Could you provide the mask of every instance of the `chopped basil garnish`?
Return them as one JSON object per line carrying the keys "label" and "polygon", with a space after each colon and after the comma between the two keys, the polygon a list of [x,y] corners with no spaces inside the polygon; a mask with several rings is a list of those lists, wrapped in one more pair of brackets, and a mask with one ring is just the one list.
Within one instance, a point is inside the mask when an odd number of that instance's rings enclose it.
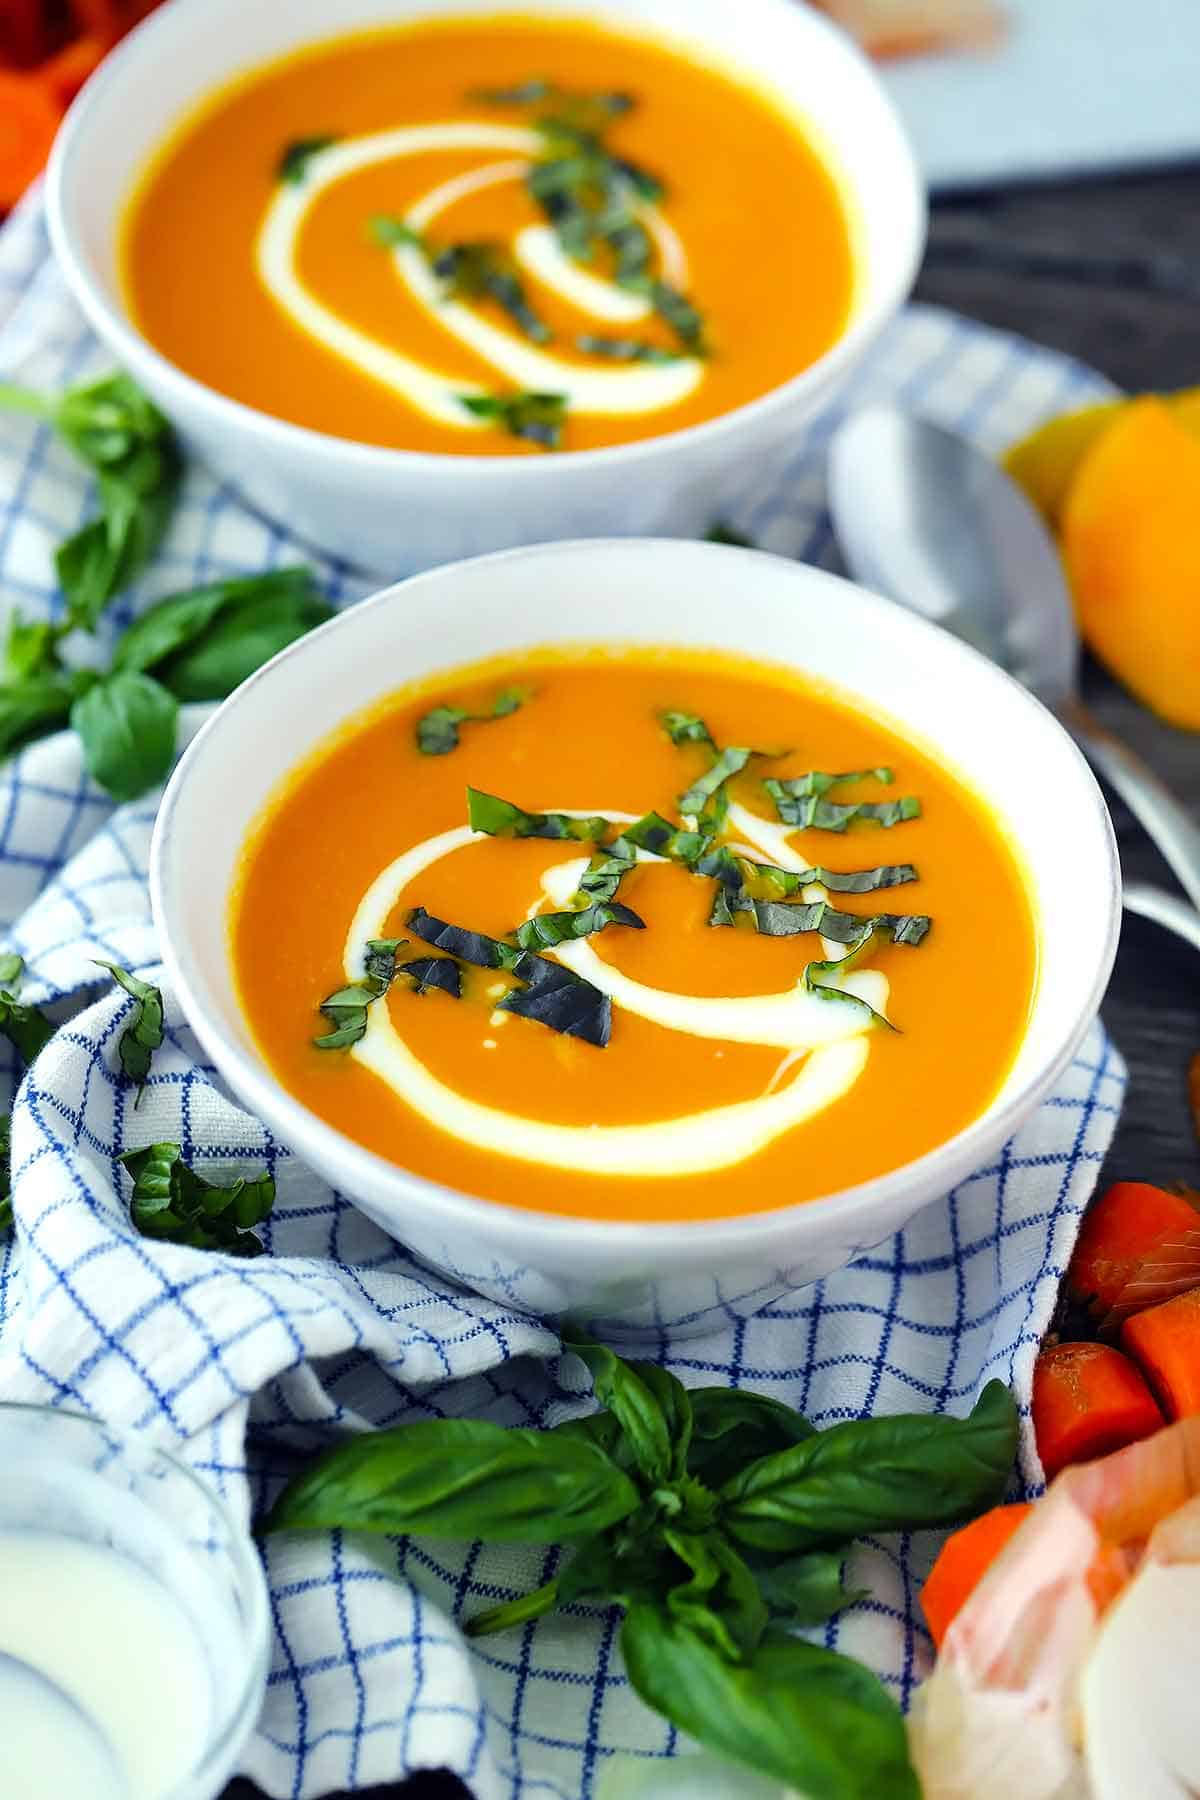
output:
{"label": "chopped basil garnish", "polygon": [[718,520],[713,522],[705,534],[705,541],[736,547],[756,548],[753,541],[739,532],[724,521]]}
{"label": "chopped basil garnish", "polygon": [[655,811],[622,828],[621,841],[659,856],[690,865],[712,845],[711,834],[675,826]]}
{"label": "chopped basil garnish", "polygon": [[867,779],[890,785],[895,778],[890,768],[882,767],[869,770],[834,773],[811,771],[799,777],[782,780],[768,779],[763,784],[775,804],[779,818],[785,823],[799,829],[813,829],[844,832],[849,824],[856,821],[890,827],[920,815],[920,802],[915,796],[905,796],[889,802],[838,803],[827,800],[826,795],[837,786]]}
{"label": "chopped basil garnish", "polygon": [[451,753],[459,744],[459,728],[463,723],[487,722],[509,716],[520,708],[531,696],[531,690],[523,688],[510,688],[502,691],[487,711],[479,712],[449,704],[440,705],[424,715],[417,723],[416,738],[419,750],[426,755],[441,755]]}
{"label": "chopped basil garnish", "polygon": [[338,141],[337,134],[320,134],[293,140],[286,145],[277,163],[276,173],[279,180],[298,185],[306,179],[310,162],[317,155]]}
{"label": "chopped basil garnish", "polygon": [[565,1035],[576,1036],[600,1048],[607,1045],[611,1031],[611,1000],[591,983],[530,950],[442,921],[419,906],[410,913],[405,923],[414,934],[448,954],[479,967],[502,970],[513,975],[523,985],[510,991],[498,1003],[499,1009],[531,1019]]}
{"label": "chopped basil garnish", "polygon": [[422,995],[432,990],[444,992],[455,998],[461,998],[461,972],[457,963],[449,957],[427,957],[409,960],[398,966],[397,975],[405,976],[412,982],[415,994]]}
{"label": "chopped basil garnish", "polygon": [[24,977],[24,959],[16,953],[4,953],[0,958],[0,1034],[8,1038],[28,1066],[54,1034],[55,1027],[36,1006],[20,1002],[18,997]]}
{"label": "chopped basil garnish", "polygon": [[894,943],[916,947],[930,930],[931,920],[925,915],[876,914],[868,916],[840,911],[827,901],[805,902],[760,901],[742,897],[731,899],[728,890],[722,887],[718,891],[710,924],[731,924],[738,913],[750,920],[758,933],[772,937],[786,937],[814,931],[839,944],[853,944],[867,927],[886,933]]}
{"label": "chopped basil garnish", "polygon": [[632,870],[636,862],[636,847],[623,836],[592,857],[580,881],[580,894],[593,903],[611,902],[624,876]]}
{"label": "chopped basil garnish", "polygon": [[682,346],[694,356],[703,357],[710,353],[705,334],[705,317],[690,298],[668,283],[643,271],[630,271],[623,275],[618,266],[617,279],[620,285],[645,295],[656,313],[673,332]]}
{"label": "chopped basil garnish", "polygon": [[597,843],[602,843],[611,829],[608,820],[598,816],[576,817],[568,814],[528,812],[508,801],[468,786],[468,822],[473,830],[487,835],[516,838],[542,838]]}
{"label": "chopped basil garnish", "polygon": [[195,1248],[222,1251],[236,1256],[251,1257],[263,1254],[265,1247],[252,1228],[270,1216],[275,1200],[275,1180],[267,1174],[252,1180],[238,1178],[226,1189],[208,1183],[182,1161],[181,1145],[161,1141],[120,1155],[117,1160],[125,1165],[133,1181],[130,1212],[132,1223],[141,1235],[167,1240]]}
{"label": "chopped basil garnish", "polygon": [[[898,1028],[861,998],[845,991],[838,984],[839,977],[853,969],[869,951],[878,936],[896,942],[919,943],[929,928],[929,919],[898,918],[894,915],[877,915],[860,922],[862,929],[850,942],[845,956],[840,959],[809,962],[802,974],[803,989],[829,1002],[856,1007],[874,1023],[880,1023],[892,1031]],[[916,935],[905,935],[911,928],[916,928]]]}
{"label": "chopped basil garnish", "polygon": [[615,338],[582,333],[575,338],[576,347],[582,352],[612,361],[653,364],[666,364],[679,360],[679,352],[659,345],[632,338]]}
{"label": "chopped basil garnish", "polygon": [[468,95],[470,99],[493,105],[510,106],[530,106],[552,101],[564,107],[566,117],[574,118],[578,126],[588,118],[604,120],[616,117],[631,111],[636,103],[632,95],[620,91],[570,92],[543,78],[531,78],[523,82],[506,88],[472,90]]}
{"label": "chopped basil garnish", "polygon": [[696,818],[702,827],[713,830],[723,822],[728,804],[724,790],[727,782],[743,770],[755,752],[746,747],[729,747],[720,751],[710,769],[700,777],[679,797],[678,803],[682,815]]}
{"label": "chopped basil garnish", "polygon": [[618,902],[594,902],[580,910],[538,914],[523,922],[517,929],[517,941],[525,950],[538,951],[594,934],[613,924],[644,929],[644,921],[628,907]]}
{"label": "chopped basil garnish", "polygon": [[687,743],[697,742],[715,747],[713,738],[705,722],[698,716],[679,711],[668,710],[660,715],[661,723],[672,743],[677,746]]}
{"label": "chopped basil garnish", "polygon": [[553,334],[529,305],[517,265],[503,245],[486,240],[459,241],[440,246],[395,215],[375,214],[368,220],[368,232],[373,241],[385,248],[408,247],[420,252],[442,284],[442,298],[448,300],[491,299],[505,311],[525,336],[538,343],[548,342]]}
{"label": "chopped basil garnish", "polygon": [[567,398],[563,393],[520,390],[509,393],[479,394],[458,394],[459,402],[473,415],[496,423],[511,435],[533,443],[546,450],[559,448],[567,411]]}
{"label": "chopped basil garnish", "polygon": [[360,981],[348,984],[328,995],[317,1008],[330,1020],[334,1030],[312,1040],[317,1047],[323,1049],[343,1048],[360,1040],[367,1029],[367,1008],[387,992],[396,974],[396,953],[404,939],[369,940],[366,949],[364,975]]}

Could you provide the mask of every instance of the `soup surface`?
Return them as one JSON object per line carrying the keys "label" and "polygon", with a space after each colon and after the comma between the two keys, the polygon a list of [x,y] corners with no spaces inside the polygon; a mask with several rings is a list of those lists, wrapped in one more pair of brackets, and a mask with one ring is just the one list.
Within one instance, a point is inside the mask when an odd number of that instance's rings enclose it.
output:
{"label": "soup surface", "polygon": [[727,411],[795,376],[833,344],[848,318],[853,272],[847,221],[832,177],[796,122],[765,94],[731,80],[695,52],[577,22],[505,18],[438,21],[323,43],[249,74],[188,117],[151,164],[127,206],[121,255],[126,302],[137,326],[178,366],[218,390],[274,415],[341,437],[414,450],[479,454],[591,448],[672,431]]}
{"label": "soup surface", "polygon": [[473,668],[386,702],[327,742],[283,787],[248,840],[231,919],[231,951],[244,1011],[266,1059],[284,1085],[318,1114],[388,1159],[464,1191],[532,1209],[629,1219],[689,1219],[765,1211],[850,1186],[926,1153],[984,1110],[1012,1064],[1036,981],[1036,934],[1022,880],[995,822],[974,798],[929,759],[838,698],[773,670],[708,654],[593,651]]}

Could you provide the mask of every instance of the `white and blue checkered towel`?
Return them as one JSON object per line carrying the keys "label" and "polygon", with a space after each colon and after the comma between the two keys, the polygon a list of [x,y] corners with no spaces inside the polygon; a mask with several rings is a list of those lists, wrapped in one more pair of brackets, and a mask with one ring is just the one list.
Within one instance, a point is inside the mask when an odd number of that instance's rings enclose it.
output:
{"label": "white and blue checkered towel", "polygon": [[[0,1396],[87,1409],[146,1431],[186,1455],[245,1515],[294,1448],[315,1445],[329,1431],[456,1413],[538,1426],[581,1408],[582,1365],[559,1357],[553,1330],[434,1279],[227,1097],[167,993],[168,1037],[138,1111],[120,1079],[115,1046],[129,1002],[95,980],[97,956],[155,977],[158,959],[145,882],[156,796],[115,810],[82,773],[75,741],[65,734],[33,746],[0,771],[0,928],[30,966],[29,998],[51,1005],[63,1026],[16,1093],[12,1134],[16,1232],[0,1245]],[[614,1758],[671,1755],[675,1734],[632,1697],[615,1650],[615,1618],[585,1608],[467,1648],[454,1622],[463,1610],[510,1597],[548,1578],[557,1553],[338,1538],[268,1547],[275,1639],[267,1703],[243,1766],[272,1796],[313,1796],[380,1783],[421,1767],[452,1767],[482,1800],[589,1800]],[[1125,1074],[1098,1027],[1052,1098],[1001,1155],[868,1258],[802,1294],[662,1354],[685,1382],[746,1384],[795,1405],[820,1424],[875,1410],[966,1408],[984,1379],[999,1374],[1027,1397],[1033,1353],[1119,1110]],[[1105,390],[1098,378],[1061,357],[935,311],[913,308],[894,324],[842,403],[890,397],[1000,444],[1046,414]],[[280,1188],[265,1258],[247,1263],[139,1238],[130,1227],[117,1153],[159,1139],[175,1140],[208,1176],[268,1166]],[[89,486],[69,456],[29,420],[0,417],[0,594],[33,614],[56,615],[51,550],[90,510]],[[107,369],[50,260],[36,199],[0,234],[0,377],[56,389]],[[309,554],[194,467],[166,547],[137,591],[112,609],[114,630],[148,599],[191,584]],[[913,1600],[931,1545],[898,1539],[865,1546],[858,1575],[874,1596],[829,1626],[827,1639],[872,1663],[903,1702],[924,1668],[928,1644]],[[833,561],[820,472],[832,411],[813,427],[769,484],[730,498],[728,517],[765,547],[815,560]],[[357,599],[365,584],[342,566],[319,566],[336,600]],[[396,575],[406,572],[402,527],[397,530]]]}

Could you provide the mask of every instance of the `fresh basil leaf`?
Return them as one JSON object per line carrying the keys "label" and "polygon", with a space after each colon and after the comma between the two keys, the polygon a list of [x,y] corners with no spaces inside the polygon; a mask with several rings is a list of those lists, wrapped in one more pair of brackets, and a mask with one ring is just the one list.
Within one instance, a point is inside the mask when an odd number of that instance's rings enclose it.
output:
{"label": "fresh basil leaf", "polygon": [[0,757],[10,756],[25,745],[62,728],[67,725],[76,692],[66,676],[30,676],[19,682],[0,685]]}
{"label": "fresh basil leaf", "polygon": [[117,467],[131,468],[140,450],[163,443],[171,437],[169,423],[155,405],[128,375],[121,372],[69,389],[50,404],[56,429],[76,455],[98,473]]}
{"label": "fresh basil leaf", "polygon": [[669,1441],[672,1447],[670,1473],[674,1479],[682,1478],[688,1470],[688,1455],[693,1429],[693,1414],[688,1391],[676,1377],[658,1363],[636,1360],[628,1363],[629,1370],[646,1386],[657,1401],[665,1422]]}
{"label": "fresh basil leaf", "polygon": [[267,580],[248,578],[239,597],[229,599],[205,631],[161,662],[155,671],[157,677],[180,701],[199,702],[223,699],[274,656],[333,616],[333,610],[307,580],[277,586],[274,574]]}
{"label": "fresh basil leaf", "polygon": [[55,553],[56,574],[66,602],[68,628],[93,631],[107,602],[132,581],[155,553],[174,509],[182,466],[169,434],[158,444],[141,445],[123,465],[114,465],[97,476],[101,514],[63,542]]}
{"label": "fresh basil leaf", "polygon": [[644,921],[628,907],[618,902],[596,902],[580,910],[539,914],[521,923],[516,932],[517,942],[526,949],[537,951],[593,935],[614,924],[644,930]]}
{"label": "fresh basil leaf", "polygon": [[509,716],[531,698],[531,690],[523,688],[510,688],[502,691],[489,709],[482,713],[473,713],[468,709],[449,704],[437,706],[419,720],[416,729],[418,750],[427,755],[447,754],[457,748],[460,740],[459,727],[466,722],[485,722]]}
{"label": "fresh basil leaf", "polygon": [[337,134],[324,133],[302,137],[288,142],[281,153],[276,166],[276,176],[278,180],[300,186],[306,180],[312,159],[340,140]]}
{"label": "fresh basil leaf", "polygon": [[717,1531],[700,1534],[675,1531],[668,1527],[663,1534],[666,1545],[690,1571],[690,1579],[671,1588],[667,1596],[667,1608],[674,1618],[707,1641],[718,1654],[732,1662],[741,1661],[753,1654],[768,1623],[768,1611],[751,1569]]}
{"label": "fresh basil leaf", "polygon": [[681,1730],[718,1753],[758,1771],[813,1800],[920,1800],[920,1786],[910,1763],[903,1717],[876,1677],[859,1663],[797,1639],[769,1634],[744,1663],[731,1662],[664,1607],[640,1602],[629,1609],[620,1638],[628,1680],[643,1700]]}
{"label": "fresh basil leaf", "polygon": [[610,1411],[601,1410],[585,1416],[566,1420],[551,1428],[553,1434],[582,1439],[600,1448],[613,1463],[628,1473],[634,1473],[637,1465],[619,1422]]}
{"label": "fresh basil leaf", "polygon": [[[210,628],[224,615],[246,602],[252,610],[269,601],[292,602],[297,616],[309,619],[306,629],[332,615],[315,586],[310,568],[300,566],[268,571],[260,575],[215,582],[166,597],[137,617],[118,639],[113,651],[113,668],[158,672],[182,651],[211,643]],[[223,698],[237,682],[219,684],[220,690],[203,693],[202,698]],[[169,674],[162,678],[176,692]],[[185,672],[188,666],[186,661],[178,666]]]}
{"label": "fresh basil leaf", "polygon": [[594,854],[580,880],[579,897],[592,904],[606,904],[612,901],[622,880],[636,865],[636,848],[623,839],[617,839],[614,843]]}
{"label": "fresh basil leaf", "polygon": [[41,1050],[54,1034],[56,1028],[37,1007],[21,1002],[18,997],[24,976],[24,959],[15,953],[6,953],[0,960],[0,1032],[10,1040],[27,1066],[31,1065]]}
{"label": "fresh basil leaf", "polygon": [[458,398],[461,405],[474,416],[494,423],[514,437],[530,442],[545,450],[559,449],[568,409],[568,398],[564,393],[529,390],[519,390],[507,393],[459,393]]}
{"label": "fresh basil leaf", "polygon": [[412,982],[415,993],[420,996],[431,991],[441,991],[455,998],[461,998],[461,972],[456,962],[449,957],[412,959],[399,966],[398,973],[404,975]]}
{"label": "fresh basil leaf", "polygon": [[800,1442],[813,1435],[813,1427],[796,1411],[773,1398],[749,1390],[714,1387],[689,1390],[693,1419],[693,1430],[687,1468],[712,1487],[719,1487],[756,1460]]}
{"label": "fresh basil leaf", "polygon": [[124,1029],[118,1042],[118,1054],[124,1075],[138,1086],[138,1102],[150,1071],[154,1052],[161,1047],[164,1036],[163,1002],[160,989],[113,963],[97,959],[97,965],[108,970],[114,979],[135,1001],[131,1021]]}
{"label": "fresh basil leaf", "polygon": [[268,1217],[275,1201],[275,1182],[268,1174],[250,1181],[240,1177],[225,1189],[206,1182],[182,1161],[181,1145],[161,1141],[118,1156],[132,1178],[131,1221],[140,1234],[196,1248],[222,1251],[242,1258],[263,1255],[265,1247],[252,1228]]}
{"label": "fresh basil leaf", "polygon": [[987,1509],[1001,1500],[1015,1454],[1019,1416],[1011,1396],[1001,1382],[990,1382],[967,1420],[943,1415],[899,1415],[842,1423],[749,1466],[725,1484],[720,1493],[722,1527],[738,1543],[759,1551],[787,1553],[841,1544],[868,1533],[950,1525]]}
{"label": "fresh basil leaf", "polygon": [[724,521],[715,520],[705,533],[705,541],[736,547],[757,548],[752,540],[739,532]]}
{"label": "fresh basil leaf", "polygon": [[760,1593],[771,1615],[798,1629],[815,1627],[849,1606],[866,1597],[865,1590],[847,1591],[843,1577],[847,1545],[839,1548],[812,1551],[780,1561],[754,1566],[754,1573]]}
{"label": "fresh basil leaf", "polygon": [[782,780],[768,779],[763,784],[774,802],[781,821],[798,829],[814,829],[843,833],[851,822],[871,823],[887,828],[919,816],[921,809],[919,800],[913,795],[886,802],[835,803],[824,798],[832,788],[868,779],[891,785],[895,776],[890,768],[881,768],[837,773],[811,771],[799,777]]}
{"label": "fresh basil leaf", "polygon": [[81,739],[88,774],[118,802],[131,801],[165,780],[175,753],[178,702],[157,680],[138,671],[120,670],[100,680],[72,705],[70,718]]}
{"label": "fresh basil leaf", "polygon": [[608,820],[598,816],[578,817],[563,813],[546,813],[528,812],[508,801],[468,786],[468,822],[472,830],[488,835],[515,838],[540,838],[602,843],[611,829]]}
{"label": "fresh basil leaf", "polygon": [[32,679],[54,679],[62,674],[58,653],[59,629],[47,620],[25,620],[17,608],[13,607],[9,615],[4,654],[5,681],[16,686]]}
{"label": "fresh basil leaf", "polygon": [[592,1444],[560,1435],[466,1419],[426,1420],[353,1438],[331,1450],[288,1485],[267,1519],[266,1530],[344,1529],[524,1543],[554,1543],[600,1532],[635,1511],[639,1498],[633,1483]]}
{"label": "fresh basil leaf", "polygon": [[563,1345],[583,1360],[591,1374],[596,1400],[617,1419],[628,1441],[639,1470],[651,1484],[663,1484],[671,1477],[673,1458],[666,1416],[653,1388],[626,1363],[608,1348],[564,1331]]}
{"label": "fresh basil leaf", "polygon": [[560,1582],[556,1579],[535,1590],[514,1600],[486,1610],[463,1622],[462,1630],[467,1638],[476,1638],[515,1628],[535,1620],[554,1610],[560,1603]]}

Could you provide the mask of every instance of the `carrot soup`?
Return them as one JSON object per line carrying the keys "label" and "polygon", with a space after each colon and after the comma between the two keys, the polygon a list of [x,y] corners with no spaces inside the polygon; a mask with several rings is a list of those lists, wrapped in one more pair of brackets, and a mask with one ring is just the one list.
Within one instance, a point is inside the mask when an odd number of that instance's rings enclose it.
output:
{"label": "carrot soup", "polygon": [[517,1207],[620,1220],[700,1219],[761,1212],[848,1188],[926,1153],[976,1119],[1001,1087],[1025,1029],[1037,977],[1037,934],[1022,877],[996,820],[946,770],[843,697],[780,670],[709,652],[579,649],[468,668],[380,703],[317,749],[273,798],[246,842],[229,925],[235,979],[251,1032],[279,1081],[316,1114],[381,1155],[433,1181]]}
{"label": "carrot soup", "polygon": [[216,390],[284,420],[361,442],[436,453],[506,454],[617,445],[710,420],[786,382],[821,356],[845,329],[855,282],[850,228],[836,181],[799,119],[771,96],[715,67],[699,48],[569,19],[503,16],[441,19],[326,41],[249,72],[187,117],[152,161],[126,207],[120,258],[126,303],[135,324],[173,363]]}

